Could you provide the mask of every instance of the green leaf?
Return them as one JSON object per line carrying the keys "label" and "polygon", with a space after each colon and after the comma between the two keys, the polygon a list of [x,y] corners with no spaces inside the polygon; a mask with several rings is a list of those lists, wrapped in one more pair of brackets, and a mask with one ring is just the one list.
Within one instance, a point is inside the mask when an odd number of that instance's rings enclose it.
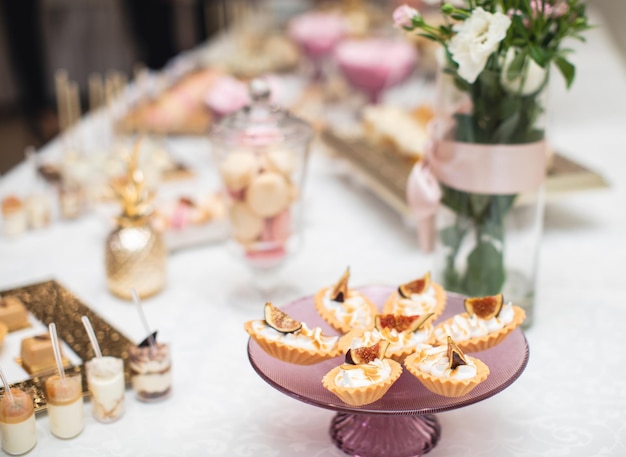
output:
{"label": "green leaf", "polygon": [[511,62],[507,70],[506,75],[507,80],[511,81],[519,77],[520,77],[521,73],[523,69],[526,58],[526,52],[519,52],[514,58]]}
{"label": "green leaf", "polygon": [[486,221],[483,225],[483,234],[495,240],[502,240],[504,236],[504,225],[501,221],[491,218]]}
{"label": "green leaf", "polygon": [[575,76],[575,67],[567,60],[561,56],[557,56],[554,60],[555,64],[565,79],[566,83],[566,87],[569,89],[570,88]]}
{"label": "green leaf", "polygon": [[442,204],[448,207],[458,215],[461,216],[468,215],[470,211],[469,210],[469,203],[468,194],[464,192],[454,189],[444,185],[441,186],[443,192],[442,199]]}
{"label": "green leaf", "polygon": [[528,35],[526,27],[521,16],[517,15],[513,15],[512,20],[512,26],[515,32],[514,35],[522,37],[525,44],[528,40]]}
{"label": "green leaf", "polygon": [[512,139],[517,129],[520,118],[520,113],[521,112],[517,111],[510,116],[503,122],[499,125],[495,132],[494,131],[493,138],[495,143],[501,143],[505,144],[509,143],[513,143]]}
{"label": "green leaf", "polygon": [[546,51],[542,48],[533,44],[529,44],[529,52],[532,59],[540,66],[544,68],[547,64]]}
{"label": "green leaf", "polygon": [[434,35],[426,33],[418,33],[417,35],[432,41],[438,42],[439,40],[440,42],[439,38],[434,36]]}
{"label": "green leaf", "polygon": [[490,204],[489,211],[484,218],[484,222],[482,225],[482,234],[490,237],[498,242],[503,243],[505,234],[505,218],[516,200],[517,194],[513,194],[509,195],[495,195],[493,196]]}
{"label": "green leaf", "polygon": [[500,292],[504,283],[505,276],[503,258],[503,253],[496,248],[492,242],[483,241],[478,243],[467,258],[467,268],[462,283],[465,293],[472,296],[478,296],[493,295]]}
{"label": "green leaf", "polygon": [[475,143],[476,141],[476,135],[477,130],[475,125],[473,116],[470,114],[456,113],[454,116],[456,123],[455,136],[455,140],[460,142]]}
{"label": "green leaf", "polygon": [[472,213],[475,218],[480,218],[487,209],[490,204],[491,200],[491,196],[483,194],[472,193],[470,196],[470,202]]}
{"label": "green leaf", "polygon": [[440,241],[444,246],[454,248],[460,243],[462,236],[458,229],[454,226],[449,226],[444,228],[439,231],[439,237]]}
{"label": "green leaf", "polygon": [[517,198],[517,194],[502,194],[492,197],[494,198],[494,202],[492,206],[493,211],[498,214],[494,217],[498,220],[502,222],[505,218]]}

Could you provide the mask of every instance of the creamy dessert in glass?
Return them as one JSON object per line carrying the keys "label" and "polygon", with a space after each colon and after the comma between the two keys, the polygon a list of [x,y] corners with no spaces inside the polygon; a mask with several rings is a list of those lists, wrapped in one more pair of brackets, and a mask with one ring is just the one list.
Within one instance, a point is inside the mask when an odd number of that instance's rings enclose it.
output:
{"label": "creamy dessert in glass", "polygon": [[37,443],[36,427],[32,396],[28,393],[16,388],[11,388],[12,399],[6,392],[0,401],[0,436],[2,448],[6,453],[13,455],[21,455],[31,450]]}
{"label": "creamy dessert in glass", "polygon": [[48,378],[45,383],[45,387],[47,400],[47,408],[51,432],[57,437],[66,439],[75,437],[84,429],[84,409],[82,387],[82,376],[79,374],[62,378],[58,375],[54,375]]}
{"label": "creamy dessert in glass", "polygon": [[109,356],[95,357],[86,364],[88,387],[91,397],[93,417],[97,420],[104,423],[112,422],[120,418],[124,414],[125,385],[123,359]]}
{"label": "creamy dessert in glass", "polygon": [[167,398],[171,393],[172,385],[170,348],[169,344],[158,343],[153,339],[151,345],[146,341],[137,346],[132,346],[129,350],[132,386],[137,398],[142,401],[148,402],[161,400]]}
{"label": "creamy dessert in glass", "polygon": [[14,195],[10,195],[1,200],[2,222],[2,233],[6,236],[16,236],[21,234],[27,230],[28,226],[27,214],[22,199]]}
{"label": "creamy dessert in glass", "polygon": [[25,202],[25,206],[29,228],[38,229],[45,227],[50,224],[51,218],[51,204],[49,195],[42,193],[33,193],[26,198]]}

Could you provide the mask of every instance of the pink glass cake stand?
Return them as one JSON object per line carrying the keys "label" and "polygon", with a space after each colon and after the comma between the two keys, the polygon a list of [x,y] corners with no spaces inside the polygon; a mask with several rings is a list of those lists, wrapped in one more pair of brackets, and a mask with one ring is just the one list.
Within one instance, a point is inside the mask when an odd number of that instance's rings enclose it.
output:
{"label": "pink glass cake stand", "polygon": [[[516,329],[502,343],[491,349],[474,354],[490,367],[490,376],[466,396],[455,398],[443,397],[428,391],[418,380],[405,370],[383,398],[371,404],[358,407],[347,405],[322,386],[321,379],[330,370],[343,362],[343,356],[310,366],[301,366],[283,362],[266,354],[251,338],[248,345],[248,355],[253,368],[266,382],[281,392],[305,403],[337,412],[330,424],[330,435],[335,445],[349,455],[364,457],[384,456],[395,457],[421,456],[430,451],[437,443],[441,434],[441,427],[434,414],[467,406],[495,395],[513,383],[522,373],[528,363],[529,349],[525,336],[520,329]],[[319,315],[315,310],[312,296],[306,296],[281,308],[295,318],[306,323],[310,327],[320,326],[326,335],[338,334]],[[380,307],[393,289],[387,286],[369,286],[358,288]],[[448,302],[445,310],[438,322],[463,311],[463,299],[460,295],[448,293]]]}

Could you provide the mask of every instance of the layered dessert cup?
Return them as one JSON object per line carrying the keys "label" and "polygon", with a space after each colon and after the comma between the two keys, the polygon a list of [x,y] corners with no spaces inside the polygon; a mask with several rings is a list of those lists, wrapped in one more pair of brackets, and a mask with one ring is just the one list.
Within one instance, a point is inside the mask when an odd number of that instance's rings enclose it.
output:
{"label": "layered dessert cup", "polygon": [[167,398],[171,395],[172,385],[171,363],[170,348],[168,344],[160,343],[155,343],[154,345],[140,346],[134,346],[129,349],[132,387],[138,399],[142,401],[149,402],[162,400]]}
{"label": "layered dessert cup", "polygon": [[32,449],[37,444],[37,439],[36,426],[32,396],[18,388],[11,388],[12,399],[5,393],[0,401],[0,439],[2,448],[7,454],[16,455],[24,454]]}
{"label": "layered dessert cup", "polygon": [[69,376],[65,376],[62,378],[58,375],[50,376],[46,381],[45,386],[47,401],[47,410],[52,434],[60,438],[67,439],[72,438],[81,433],[84,427],[84,407],[82,387],[82,376],[79,374]]}
{"label": "layered dessert cup", "polygon": [[91,397],[92,409],[92,413],[95,419],[105,423],[112,422],[120,418],[124,414],[125,384],[123,360],[116,357],[105,356],[92,359],[86,365],[88,387]]}

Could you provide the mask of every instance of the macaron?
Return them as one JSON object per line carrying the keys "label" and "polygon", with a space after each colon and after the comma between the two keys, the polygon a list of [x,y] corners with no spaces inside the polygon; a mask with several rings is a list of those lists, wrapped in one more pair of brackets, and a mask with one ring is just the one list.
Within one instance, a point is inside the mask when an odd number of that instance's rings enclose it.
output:
{"label": "macaron", "polygon": [[277,172],[289,178],[296,168],[296,158],[294,152],[286,149],[272,149],[263,156],[263,166],[269,171]]}
{"label": "macaron", "polygon": [[220,165],[220,172],[225,185],[230,192],[237,192],[248,186],[253,177],[258,173],[259,165],[258,160],[252,152],[244,151],[234,151],[228,155]]}
{"label": "macaron", "polygon": [[289,206],[291,198],[290,186],[286,179],[279,173],[271,172],[265,172],[254,177],[249,186],[246,192],[245,200],[254,213],[262,217],[272,217],[278,214]]}
{"label": "macaron", "polygon": [[229,213],[234,237],[240,242],[246,244],[256,240],[261,236],[264,228],[264,220],[258,216],[243,202],[235,202],[231,207]]}

